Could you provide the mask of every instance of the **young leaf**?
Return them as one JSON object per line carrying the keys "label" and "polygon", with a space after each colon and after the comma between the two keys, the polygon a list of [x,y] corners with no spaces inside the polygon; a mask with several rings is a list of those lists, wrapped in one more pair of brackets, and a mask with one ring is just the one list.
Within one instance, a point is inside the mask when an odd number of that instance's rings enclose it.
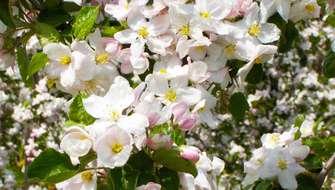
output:
{"label": "young leaf", "polygon": [[70,120],[75,122],[78,123],[87,125],[92,124],[95,120],[92,116],[87,113],[83,105],[82,99],[82,95],[80,94],[78,94],[73,100],[73,101],[70,106],[68,116]]}
{"label": "young leaf", "polygon": [[248,109],[249,111],[249,105],[244,95],[245,94],[240,93],[236,93],[232,95],[230,99],[228,108],[232,115],[233,115],[234,119],[238,121],[243,120],[245,116],[245,113]]}
{"label": "young leaf", "polygon": [[180,157],[180,153],[179,151],[174,149],[170,149],[170,150],[162,148],[155,151],[153,155],[153,160],[158,163],[161,164],[167,168],[168,168],[174,171],[181,172],[189,173],[193,175],[194,177],[197,176],[197,170],[195,166],[191,161],[183,159],[184,158]]}
{"label": "young leaf", "polygon": [[78,171],[78,167],[72,165],[70,158],[66,154],[62,154],[53,149],[47,149],[41,153],[28,167],[28,175],[29,179],[34,180],[34,179],[39,180],[41,180],[48,183],[56,183],[61,182],[72,177],[77,174]]}
{"label": "young leaf", "polygon": [[48,56],[41,52],[38,53],[36,53],[32,58],[28,67],[27,77],[29,78],[39,71],[41,69],[46,65],[48,61]]}
{"label": "young leaf", "polygon": [[78,39],[82,40],[86,38],[86,37],[91,31],[99,14],[99,7],[97,6],[86,6],[88,7],[83,7],[76,16],[75,19],[73,26],[73,30],[74,36]]}

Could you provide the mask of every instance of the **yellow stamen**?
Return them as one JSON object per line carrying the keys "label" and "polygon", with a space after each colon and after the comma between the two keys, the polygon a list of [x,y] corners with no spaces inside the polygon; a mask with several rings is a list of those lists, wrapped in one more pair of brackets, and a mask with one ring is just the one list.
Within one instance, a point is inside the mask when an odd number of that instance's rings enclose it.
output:
{"label": "yellow stamen", "polygon": [[119,119],[120,115],[118,112],[114,111],[111,112],[111,117],[113,121],[115,121]]}
{"label": "yellow stamen", "polygon": [[181,27],[183,28],[180,29],[180,34],[186,36],[188,36],[190,34],[190,30],[189,25],[185,25]]}
{"label": "yellow stamen", "polygon": [[81,179],[85,182],[91,182],[93,179],[93,173],[89,171],[84,171],[86,172],[82,172],[81,175]]}
{"label": "yellow stamen", "polygon": [[173,89],[169,89],[166,93],[165,95],[165,99],[171,102],[175,102],[177,98],[177,94],[176,93]]}
{"label": "yellow stamen", "polygon": [[71,63],[71,57],[66,55],[61,57],[59,62],[64,65],[67,65]]}
{"label": "yellow stamen", "polygon": [[120,153],[123,149],[123,145],[118,143],[116,143],[112,145],[112,151],[117,154],[118,153]]}
{"label": "yellow stamen", "polygon": [[277,163],[278,168],[281,168],[279,169],[284,170],[288,168],[287,164],[285,160],[280,159]]}
{"label": "yellow stamen", "polygon": [[206,11],[205,12],[201,12],[200,15],[202,18],[207,19],[210,17],[210,13]]}
{"label": "yellow stamen", "polygon": [[310,14],[314,13],[316,9],[315,5],[313,3],[309,3],[305,5],[305,10]]}
{"label": "yellow stamen", "polygon": [[236,50],[236,46],[232,44],[227,46],[226,46],[224,50],[227,56],[230,58],[233,56]]}
{"label": "yellow stamen", "polygon": [[261,30],[260,25],[256,23],[254,24],[252,24],[249,29],[248,33],[252,36],[255,36],[256,37],[260,34]]}
{"label": "yellow stamen", "polygon": [[167,74],[167,70],[163,68],[159,70],[159,73],[162,74]]}
{"label": "yellow stamen", "polygon": [[108,53],[104,52],[106,53],[102,53],[96,56],[96,60],[97,64],[104,64],[108,63],[109,59],[109,57]]}
{"label": "yellow stamen", "polygon": [[262,64],[262,59],[259,57],[258,56],[255,60],[255,64]]}
{"label": "yellow stamen", "polygon": [[140,27],[138,31],[138,35],[143,38],[147,38],[149,34],[149,33],[146,27],[142,26],[144,27]]}

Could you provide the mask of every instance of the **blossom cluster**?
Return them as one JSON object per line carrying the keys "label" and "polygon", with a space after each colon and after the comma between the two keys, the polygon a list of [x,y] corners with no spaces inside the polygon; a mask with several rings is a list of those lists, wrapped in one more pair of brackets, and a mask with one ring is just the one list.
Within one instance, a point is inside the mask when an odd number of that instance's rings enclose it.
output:
{"label": "blossom cluster", "polygon": [[[320,17],[321,8],[316,0],[263,0],[259,1],[245,0],[130,0],[107,1],[97,0],[86,3],[79,0],[72,0],[78,5],[83,6],[100,5],[100,14],[91,33],[83,38],[55,40],[46,40],[41,37],[32,36],[25,48],[28,53],[46,57],[47,61],[43,71],[46,76],[37,86],[38,94],[32,99],[23,93],[24,98],[28,101],[16,105],[13,110],[12,118],[19,123],[28,123],[37,115],[58,119],[57,110],[72,112],[72,102],[81,116],[90,122],[72,121],[70,116],[60,142],[60,150],[69,156],[73,165],[80,166],[82,157],[90,155],[97,156],[83,170],[67,180],[56,184],[59,189],[78,189],[95,190],[101,176],[107,176],[106,171],[125,167],[132,156],[140,152],[145,152],[153,158],[156,152],[163,150],[177,150],[179,157],[195,166],[197,175],[178,171],[181,189],[193,189],[214,190],[223,188],[224,179],[222,178],[225,162],[217,156],[207,156],[206,147],[196,147],[201,143],[194,143],[188,136],[204,135],[197,132],[203,128],[209,128],[209,131],[217,131],[222,124],[231,118],[229,114],[223,115],[217,106],[223,102],[219,94],[224,92],[230,95],[235,93],[246,92],[251,88],[245,81],[254,67],[268,62],[272,65],[279,57],[274,58],[278,50],[277,42],[281,39],[281,28],[271,21],[272,16],[279,16],[286,23],[293,24],[299,21]],[[261,179],[277,179],[283,189],[297,189],[297,182],[295,177],[306,170],[298,164],[309,154],[309,148],[302,144],[301,139],[295,139],[296,129],[288,132],[263,135],[261,139],[263,146],[253,152],[252,158],[244,164],[246,175],[243,185],[250,185]],[[28,163],[41,153],[35,141],[46,132],[47,124],[42,123],[38,129],[32,129],[29,138],[25,144],[25,152]],[[6,43],[0,34],[0,69],[7,69],[21,58],[15,60],[12,52],[5,50]],[[47,92],[47,84],[74,96],[66,105],[64,100],[55,98]],[[317,84],[316,73],[310,73],[312,77],[303,78],[310,70],[302,70],[295,80],[308,87]],[[247,154],[242,146],[221,136],[224,141],[229,141],[230,155],[237,154],[246,159]],[[256,95],[249,95],[248,100],[250,105],[274,92],[256,90]],[[154,190],[163,188],[157,181],[150,181],[136,189]],[[301,130],[303,136],[308,136],[312,134],[311,124],[306,121]],[[285,97],[277,100],[279,112],[287,112]],[[113,23],[113,35],[106,35],[105,23]],[[260,118],[256,122],[272,130],[264,118]],[[7,26],[0,21],[0,33],[7,32]],[[0,102],[9,98],[0,92]],[[274,70],[269,69],[271,77],[276,74]],[[35,20],[33,13],[26,18]],[[240,127],[241,133],[250,130]],[[284,78],[277,77],[280,84]],[[16,69],[23,73],[22,66]],[[254,115],[259,110],[253,108]],[[272,86],[263,82],[263,86]],[[24,76],[23,80],[31,79]],[[51,104],[43,103],[50,100]],[[237,62],[243,65],[237,67]],[[288,88],[282,84],[282,89]]]}
{"label": "blossom cluster", "polygon": [[301,139],[295,140],[296,129],[294,128],[289,131],[282,134],[278,133],[267,134],[263,135],[261,139],[262,143],[262,147],[257,149],[253,151],[253,156],[249,161],[244,163],[244,169],[247,174],[243,182],[245,185],[249,185],[256,181],[259,178],[264,179],[268,179],[277,178],[282,188],[287,189],[296,189],[298,186],[295,176],[305,171],[305,169],[297,162],[304,160],[307,156],[310,150],[308,146],[303,145]]}

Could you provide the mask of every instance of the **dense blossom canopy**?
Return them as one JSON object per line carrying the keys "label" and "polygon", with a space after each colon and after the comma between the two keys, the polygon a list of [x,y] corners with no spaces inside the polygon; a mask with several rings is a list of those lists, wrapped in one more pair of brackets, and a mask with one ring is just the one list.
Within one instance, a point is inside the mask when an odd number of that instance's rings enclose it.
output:
{"label": "dense blossom canopy", "polygon": [[335,164],[334,112],[335,108],[334,82],[335,70],[335,4],[333,0],[140,0],[3,0],[0,4],[0,106],[4,111],[0,110],[0,188],[83,190],[109,189],[116,190],[161,190],[286,189],[308,189],[335,188],[332,170]]}

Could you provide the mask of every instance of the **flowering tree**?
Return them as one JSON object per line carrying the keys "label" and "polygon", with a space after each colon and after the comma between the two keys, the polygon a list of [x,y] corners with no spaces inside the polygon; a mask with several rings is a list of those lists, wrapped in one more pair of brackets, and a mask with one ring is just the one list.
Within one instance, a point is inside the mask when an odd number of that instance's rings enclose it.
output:
{"label": "flowering tree", "polygon": [[335,188],[332,170],[335,166],[334,108],[335,66],[335,3],[331,0],[159,0],[86,0],[1,0],[0,5],[0,84],[1,128],[2,132],[0,174],[4,173],[4,188],[84,190],[106,189],[119,190],[187,190],[254,189],[258,190],[295,189],[323,189]]}

